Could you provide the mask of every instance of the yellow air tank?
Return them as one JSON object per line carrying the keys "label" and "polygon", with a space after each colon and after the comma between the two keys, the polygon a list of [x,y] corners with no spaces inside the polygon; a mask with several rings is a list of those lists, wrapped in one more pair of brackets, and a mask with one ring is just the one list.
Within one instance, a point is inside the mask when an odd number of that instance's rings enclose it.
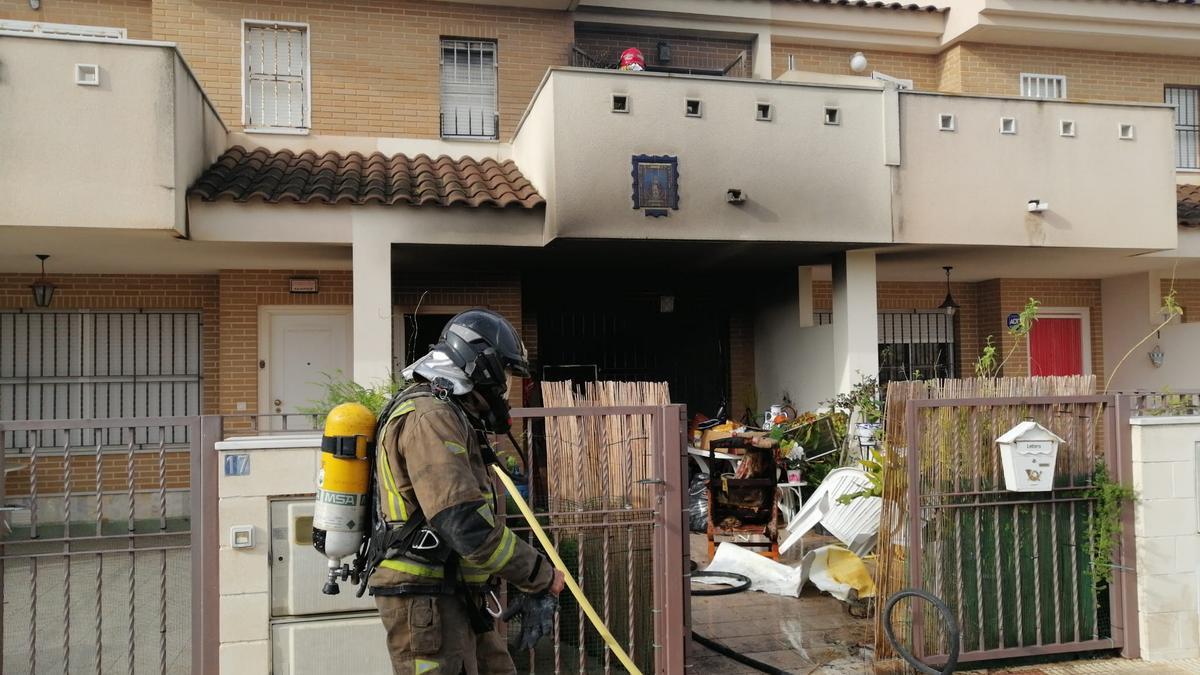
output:
{"label": "yellow air tank", "polygon": [[317,481],[317,493],[313,523],[313,546],[328,559],[329,573],[323,592],[330,595],[339,593],[338,579],[350,578],[350,567],[341,563],[344,558],[355,554],[369,529],[370,473],[369,448],[374,441],[376,418],[368,408],[358,403],[344,403],[335,407],[327,416],[321,446],[321,466]]}

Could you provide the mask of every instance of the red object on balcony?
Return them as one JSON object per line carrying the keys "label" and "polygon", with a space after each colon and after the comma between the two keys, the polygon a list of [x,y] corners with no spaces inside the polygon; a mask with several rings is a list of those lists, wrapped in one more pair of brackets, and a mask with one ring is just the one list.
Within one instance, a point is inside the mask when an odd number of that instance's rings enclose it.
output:
{"label": "red object on balcony", "polygon": [[1082,318],[1040,318],[1035,322],[1030,333],[1030,375],[1035,376],[1083,375]]}
{"label": "red object on balcony", "polygon": [[645,60],[641,51],[636,48],[628,48],[622,52],[619,62],[618,69],[632,71],[645,71]]}

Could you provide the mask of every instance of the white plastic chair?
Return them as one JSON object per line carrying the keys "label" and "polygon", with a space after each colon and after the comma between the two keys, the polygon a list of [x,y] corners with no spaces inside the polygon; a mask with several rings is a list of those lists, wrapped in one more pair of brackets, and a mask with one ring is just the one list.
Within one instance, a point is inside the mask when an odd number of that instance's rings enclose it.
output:
{"label": "white plastic chair", "polygon": [[838,497],[869,489],[871,482],[864,470],[852,468],[841,468],[830,472],[786,527],[790,534],[780,547],[780,554],[785,553],[802,539],[818,522],[857,555],[865,555],[874,545],[879,526],[882,503],[880,497],[859,497],[846,504],[837,503]]}

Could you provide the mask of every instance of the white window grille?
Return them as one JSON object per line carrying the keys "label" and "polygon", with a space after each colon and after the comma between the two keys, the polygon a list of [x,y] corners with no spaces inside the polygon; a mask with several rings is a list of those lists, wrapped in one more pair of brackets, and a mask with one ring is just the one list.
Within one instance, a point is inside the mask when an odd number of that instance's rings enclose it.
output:
{"label": "white window grille", "polygon": [[82,37],[121,40],[127,39],[127,30],[123,28],[35,22],[7,20],[0,20],[0,32],[20,33],[36,35]]}
{"label": "white window grille", "polygon": [[1020,78],[1021,97],[1044,99],[1065,99],[1067,95],[1067,84],[1065,76],[1025,73],[1021,73]]}
{"label": "white window grille", "polygon": [[248,129],[306,132],[310,125],[308,28],[304,25],[296,24],[244,22],[243,88],[244,124]]}
{"label": "white window grille", "polygon": [[1175,107],[1176,167],[1183,169],[1200,169],[1200,86],[1167,86],[1165,90],[1165,102]]}
{"label": "white window grille", "polygon": [[458,138],[498,138],[497,88],[497,44],[491,41],[450,39],[443,39],[441,45],[441,133],[443,137]]}

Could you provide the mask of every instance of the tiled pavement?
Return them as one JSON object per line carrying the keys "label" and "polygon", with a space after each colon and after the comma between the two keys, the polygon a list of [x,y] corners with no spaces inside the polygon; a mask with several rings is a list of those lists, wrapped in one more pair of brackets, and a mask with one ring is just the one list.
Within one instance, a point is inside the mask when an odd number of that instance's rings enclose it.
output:
{"label": "tiled pavement", "polygon": [[[871,672],[869,648],[873,639],[873,622],[869,620],[850,617],[842,603],[808,585],[799,599],[752,592],[722,596],[692,597],[692,627],[694,631],[741,653],[784,670],[801,675],[812,673],[857,674]],[[690,675],[750,674],[759,672],[693,642],[689,670]],[[706,561],[707,545],[702,535],[693,535],[691,549],[694,557],[702,566]],[[817,544],[806,541],[806,548]]]}
{"label": "tiled pavement", "polygon": [[[692,597],[692,630],[745,655],[797,675],[856,675],[872,673],[873,621],[849,617],[843,604],[809,586],[798,599],[751,592],[728,596]],[[957,671],[963,675],[1100,675],[1114,673],[1137,675],[1171,675],[1200,674],[1200,660],[1178,661],[1168,664],[1108,659],[1000,669]],[[691,646],[689,675],[741,675],[759,672],[693,642]],[[692,557],[703,566],[706,559],[706,543],[701,535],[692,535]],[[806,549],[825,543],[805,540]]]}

